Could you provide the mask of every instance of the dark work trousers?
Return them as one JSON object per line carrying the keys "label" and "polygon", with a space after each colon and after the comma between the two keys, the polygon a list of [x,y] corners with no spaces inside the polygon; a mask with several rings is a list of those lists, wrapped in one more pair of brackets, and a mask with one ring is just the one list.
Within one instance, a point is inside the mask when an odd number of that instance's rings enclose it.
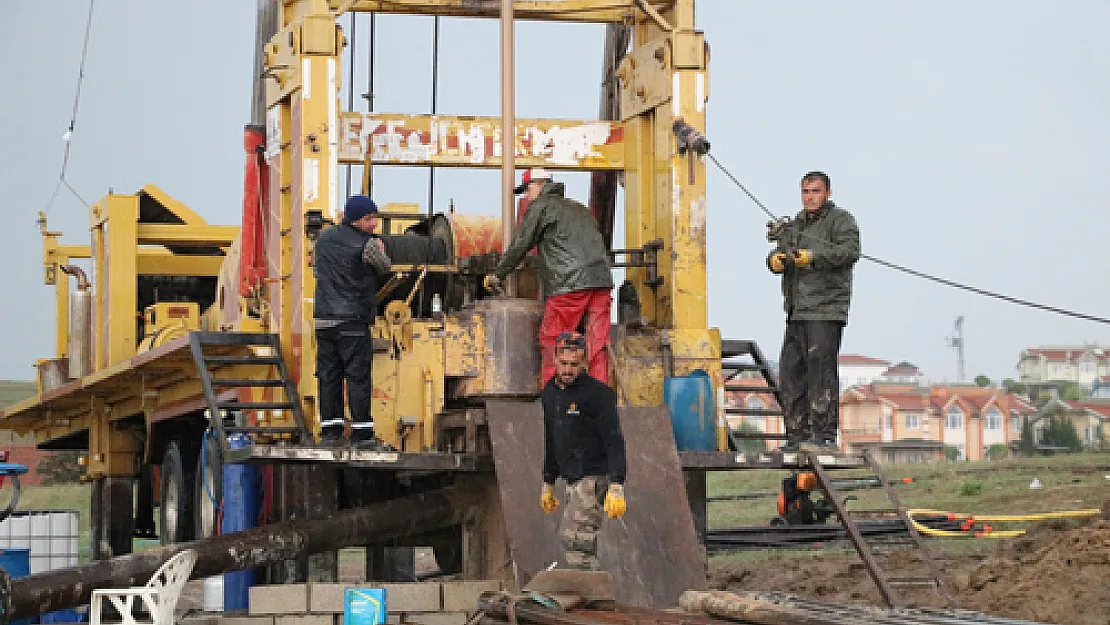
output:
{"label": "dark work trousers", "polygon": [[839,382],[837,364],[844,324],[837,321],[788,321],[779,364],[781,394],[785,405],[783,406],[786,432],[789,442],[798,443],[811,439],[836,441],[838,425]]}
{"label": "dark work trousers", "polygon": [[318,389],[321,425],[325,432],[341,433],[344,423],[343,386],[346,381],[348,405],[352,420],[353,440],[363,440],[373,436],[373,423],[371,415],[371,372],[373,352],[368,325],[360,323],[346,323],[337,327],[316,329]]}

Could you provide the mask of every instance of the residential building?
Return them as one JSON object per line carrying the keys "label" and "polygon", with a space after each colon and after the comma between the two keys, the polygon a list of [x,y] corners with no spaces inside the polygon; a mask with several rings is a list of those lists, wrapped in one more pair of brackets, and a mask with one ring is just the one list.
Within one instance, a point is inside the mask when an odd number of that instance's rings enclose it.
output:
{"label": "residential building", "polygon": [[892,366],[882,373],[881,381],[898,384],[908,384],[918,386],[923,385],[924,377],[918,367],[908,362],[903,361]]}
{"label": "residential building", "polygon": [[[51,453],[37,449],[33,433],[21,436],[9,431],[2,431],[0,435],[0,457],[4,461],[23,465],[28,467],[28,473],[20,478],[21,486],[36,486],[40,484],[41,478],[38,472],[38,464]],[[35,395],[37,391],[37,383],[33,381],[14,381],[0,380],[0,408]]]}
{"label": "residential building", "polygon": [[1020,382],[1031,385],[1061,384],[1070,382],[1078,384],[1088,389],[1094,386],[1096,380],[1110,375],[1110,348],[1105,348],[1096,344],[1075,346],[1048,346],[1025,349],[1020,353],[1017,367]]}
{"label": "residential building", "polygon": [[[739,430],[745,423],[761,433],[780,435],[786,432],[780,407],[773,393],[766,391],[767,386],[761,375],[755,374],[733,377],[725,383],[725,398],[726,408],[738,409],[743,408],[762,411],[772,411],[778,414],[764,414],[744,415],[733,413],[726,416],[730,429]],[[782,440],[767,441],[766,448],[771,449],[780,447],[783,443]]]}
{"label": "residential building", "polygon": [[1095,380],[1092,385],[1090,396],[1091,398],[1102,399],[1110,399],[1110,376],[1104,376]]}
{"label": "residential building", "polygon": [[838,358],[838,375],[840,383],[840,393],[849,387],[856,386],[864,386],[882,379],[885,372],[892,367],[890,361],[854,354],[841,354]]}
{"label": "residential building", "polygon": [[867,449],[880,461],[921,461],[944,458],[946,448],[951,448],[959,460],[981,460],[987,458],[993,445],[1006,445],[1020,438],[1022,419],[1031,417],[1037,410],[1022,397],[1002,390],[961,385],[924,387],[907,384],[872,383],[866,386],[849,388],[842,394],[840,414],[841,446],[849,451]]}
{"label": "residential building", "polygon": [[1034,417],[1032,426],[1034,442],[1038,444],[1042,443],[1045,429],[1051,417],[1055,416],[1067,418],[1073,425],[1084,448],[1091,450],[1101,450],[1110,449],[1110,400],[1089,398],[1077,401],[1062,400],[1055,397],[1043,405]]}

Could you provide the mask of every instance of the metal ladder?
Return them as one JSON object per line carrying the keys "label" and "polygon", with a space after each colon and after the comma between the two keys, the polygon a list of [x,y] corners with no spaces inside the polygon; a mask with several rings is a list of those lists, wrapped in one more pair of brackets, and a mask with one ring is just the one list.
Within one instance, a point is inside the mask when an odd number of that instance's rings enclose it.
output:
{"label": "metal ladder", "polygon": [[[958,608],[951,583],[941,570],[909,518],[898,496],[870,454],[864,451],[860,454],[868,470],[874,475],[868,477],[877,481],[882,486],[892,507],[888,509],[870,510],[848,510],[837,484],[845,481],[829,477],[829,469],[823,466],[821,458],[828,454],[803,452],[817,477],[818,484],[835,510],[850,540],[863,562],[885,601],[892,608],[907,607],[894,588],[898,586],[931,585],[945,601],[948,608]],[[927,570],[924,574],[914,577],[890,577],[883,571],[877,556],[883,547],[909,547],[914,549]],[[884,516],[900,518],[905,526],[906,534],[893,537],[874,537],[869,540],[859,528],[856,521]]]}
{"label": "metal ladder", "polygon": [[[252,435],[256,438],[273,437],[282,438],[295,444],[313,441],[307,426],[299,395],[282,356],[279,338],[276,334],[232,332],[206,332],[196,331],[190,333],[190,346],[209,412],[209,420],[218,437],[223,455],[228,451],[227,436],[234,434]],[[261,411],[277,411],[290,412],[294,418],[295,426],[225,426],[224,413],[231,410],[253,412],[257,414]],[[272,401],[230,401],[223,399],[217,389],[252,389],[257,388],[281,388],[285,399]],[[218,377],[213,376],[220,368],[229,366],[258,367],[277,368],[278,378],[267,376],[259,379]],[[267,355],[259,355],[254,348],[267,348]]]}
{"label": "metal ladder", "polygon": [[[749,408],[745,406],[726,409],[726,414],[733,415],[766,417],[771,416],[783,417],[783,402],[775,375],[755,341],[722,339],[721,350],[723,382],[726,386],[729,381],[746,372],[754,372],[759,374],[765,386],[744,387],[754,393],[771,394],[774,398],[778,409],[766,408]],[[734,451],[741,451],[740,441],[745,439],[764,440],[786,440],[786,434],[754,434],[742,433],[729,428],[729,437],[731,446]],[[752,362],[730,362],[745,357],[749,358]]]}

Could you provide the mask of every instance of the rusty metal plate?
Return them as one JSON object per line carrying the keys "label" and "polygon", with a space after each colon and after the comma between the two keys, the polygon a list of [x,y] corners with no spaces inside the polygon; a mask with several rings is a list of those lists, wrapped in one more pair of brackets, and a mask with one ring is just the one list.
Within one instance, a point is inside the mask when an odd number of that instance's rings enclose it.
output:
{"label": "rusty metal plate", "polygon": [[[338,158],[340,163],[363,164],[369,150],[373,165],[500,167],[503,144],[500,118],[461,116],[346,112],[339,116],[339,135]],[[520,118],[515,121],[515,161],[517,167],[543,167],[552,169],[619,170],[624,168],[624,124],[616,121],[537,119]]]}
{"label": "rusty metal plate", "polygon": [[[614,576],[617,602],[644,607],[673,607],[684,590],[706,588],[706,572],[703,551],[696,538],[670,422],[665,408],[623,408],[619,409],[628,455],[627,512],[621,520],[605,520],[600,538],[599,556],[603,567]],[[492,400],[487,403],[488,424],[518,587],[522,587],[537,573],[557,560],[564,567],[557,531],[562,511],[546,516],[538,506],[542,480],[543,443],[542,412],[539,402]],[[560,480],[558,497],[565,503]]]}

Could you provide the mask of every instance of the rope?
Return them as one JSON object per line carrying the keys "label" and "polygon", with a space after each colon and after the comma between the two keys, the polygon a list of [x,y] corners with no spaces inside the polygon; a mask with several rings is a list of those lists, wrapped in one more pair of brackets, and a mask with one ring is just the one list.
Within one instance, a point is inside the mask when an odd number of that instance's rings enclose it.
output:
{"label": "rope", "polygon": [[[870,255],[861,253],[859,257],[874,263],[915,277],[960,290],[1022,306],[1083,320],[1110,325],[1110,318],[1097,316],[1045,304],[962,283],[914,269]],[[738,188],[773,220],[780,220],[751,192],[711,154],[707,154],[708,159],[720,169]],[[815,240],[833,247],[845,248],[845,246],[807,235]]]}

